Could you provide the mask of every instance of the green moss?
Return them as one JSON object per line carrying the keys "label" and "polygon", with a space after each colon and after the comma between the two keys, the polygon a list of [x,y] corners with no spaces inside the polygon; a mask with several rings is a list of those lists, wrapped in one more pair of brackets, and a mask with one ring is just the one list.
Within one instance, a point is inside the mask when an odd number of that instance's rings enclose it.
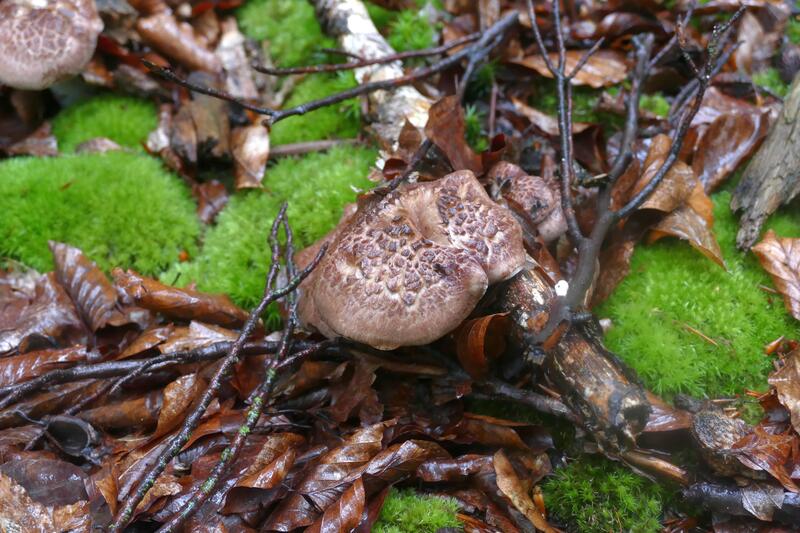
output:
{"label": "green moss", "polygon": [[753,82],[757,85],[765,88],[778,95],[779,96],[784,97],[788,92],[789,85],[783,82],[777,69],[775,68],[767,68],[753,75],[752,78]]}
{"label": "green moss", "polygon": [[467,105],[464,116],[466,131],[465,135],[468,143],[475,151],[480,152],[489,148],[489,142],[483,129],[483,125],[485,120],[485,114],[481,112],[473,105]]}
{"label": "green moss", "polygon": [[[585,86],[573,87],[573,118],[574,122],[601,122],[594,108],[600,95],[600,90]],[[554,81],[546,78],[538,77],[535,83],[535,91],[531,104],[538,109],[555,117],[558,113],[557,100],[557,94]]]}
{"label": "green moss", "polygon": [[[615,324],[606,337],[607,345],[638,372],[647,387],[659,394],[670,396],[679,391],[698,396],[715,396],[741,393],[744,388],[763,389],[772,363],[762,354],[763,345],[782,335],[796,337],[799,329],[786,312],[781,299],[760,289],[760,285],[771,286],[771,282],[752,254],[744,255],[734,248],[738,222],[729,210],[730,192],[715,194],[715,231],[728,267],[727,273],[680,240],[666,239],[648,246],[638,245],[631,264],[631,273],[621,284],[608,301],[597,310],[599,316],[609,316]],[[800,236],[800,213],[795,209],[774,215],[767,226],[774,228],[783,236]],[[713,340],[713,344],[688,328],[693,328]]]}
{"label": "green moss", "polygon": [[365,1],[364,3],[370,17],[378,30],[383,33],[388,32],[390,24],[397,18],[398,12],[390,10],[373,2]]}
{"label": "green moss", "polygon": [[165,171],[159,161],[150,157],[119,152],[104,154],[71,155],[54,158],[17,158],[0,162],[0,256],[11,257],[42,271],[51,270],[52,262],[47,243],[49,239],[67,242],[80,248],[106,271],[115,266],[132,267],[145,274],[156,274],[175,262],[183,249],[194,254],[199,225],[194,212],[195,206],[182,182]]}
{"label": "green moss", "polygon": [[396,17],[389,25],[389,33],[388,42],[396,51],[400,52],[410,50],[416,50],[423,49],[433,46],[436,30],[430,23],[424,11],[405,10],[400,12]]}
{"label": "green moss", "polygon": [[434,533],[443,528],[452,527],[459,527],[460,523],[456,517],[458,505],[455,500],[438,497],[419,495],[410,490],[400,490],[392,489],[385,501],[378,521],[374,525],[372,530],[376,533]]}
{"label": "green moss", "polygon": [[356,195],[354,188],[368,188],[372,184],[365,178],[376,154],[371,149],[352,147],[340,147],[325,153],[312,154],[301,158],[285,158],[267,170],[264,183],[266,189],[237,194],[219,216],[216,225],[207,232],[202,251],[194,262],[179,265],[161,277],[167,282],[177,281],[183,285],[195,280],[201,290],[226,293],[241,306],[250,307],[257,302],[263,290],[264,278],[269,262],[266,240],[271,225],[282,201],[289,201],[289,217],[299,247],[307,245],[322,236],[336,224],[342,212],[343,205],[354,200]]}
{"label": "green moss", "polygon": [[667,494],[666,489],[633,473],[628,469],[597,456],[582,456],[580,459],[559,470],[542,485],[548,514],[571,526],[572,530],[582,533],[628,531],[636,533],[660,531],[660,517]]}
{"label": "green moss", "polygon": [[785,32],[786,35],[793,44],[800,44],[800,20],[796,17],[791,17],[788,22]]}
{"label": "green moss", "polygon": [[158,120],[155,107],[151,102],[137,98],[113,95],[103,95],[85,101],[68,108],[57,115],[53,121],[53,131],[58,141],[59,149],[63,152],[73,152],[78,144],[97,137],[106,137],[123,146],[140,149],[150,131],[156,128]]}
{"label": "green moss", "polygon": [[[356,136],[360,129],[360,108],[358,99],[351,99],[336,105],[327,106],[303,115],[290,117],[274,125],[271,134],[271,142],[276,145],[331,138],[351,138]],[[291,107],[357,86],[353,73],[348,71],[332,74],[310,75],[298,84],[293,90],[284,107]]]}
{"label": "green moss", "polygon": [[663,95],[659,93],[653,94],[645,94],[641,96],[639,108],[642,110],[648,111],[659,117],[667,117],[670,110],[670,104]]}
{"label": "green moss", "polygon": [[322,48],[335,47],[334,41],[324,35],[315,15],[312,5],[305,0],[249,0],[236,12],[239,25],[246,36],[253,39],[267,41],[273,61],[280,66],[295,66],[317,62],[313,60],[316,51]]}

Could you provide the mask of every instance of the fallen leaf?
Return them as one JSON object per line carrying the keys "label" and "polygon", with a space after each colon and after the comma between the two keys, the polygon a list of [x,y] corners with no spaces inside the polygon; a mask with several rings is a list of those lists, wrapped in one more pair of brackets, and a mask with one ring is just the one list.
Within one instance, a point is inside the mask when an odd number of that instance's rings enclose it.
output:
{"label": "fallen leaf", "polygon": [[[639,208],[640,210],[651,209],[666,213],[670,213],[682,205],[690,196],[697,180],[690,166],[680,161],[676,161],[652,193]],[[630,192],[630,199],[638,193],[651,181],[662,167],[668,155],[671,145],[670,138],[664,134],[659,134],[653,140],[643,166],[642,174]]]}
{"label": "fallen leaf", "polygon": [[31,499],[22,486],[15,482],[12,478],[0,473],[0,515],[2,519],[4,530],[37,533],[47,533],[65,531],[87,531],[91,526],[91,519],[87,501],[82,500],[75,503],[62,506],[50,507],[43,505]]}
{"label": "fallen leaf", "polygon": [[234,168],[237,190],[249,188],[260,188],[264,176],[270,148],[269,132],[261,123],[234,129],[231,135],[231,150],[234,161]]}
{"label": "fallen leaf", "polygon": [[445,153],[454,170],[471,170],[477,175],[482,174],[482,166],[480,158],[467,144],[465,136],[466,128],[464,118],[464,112],[459,99],[455,94],[442,98],[429,108],[428,121],[425,127],[425,135]]}
{"label": "fallen leaf", "polygon": [[784,491],[782,487],[766,483],[753,482],[747,486],[742,488],[742,502],[744,509],[760,520],[770,522],[773,518],[774,510],[782,508],[784,499]]}
{"label": "fallen leaf", "polygon": [[21,383],[55,369],[68,367],[80,362],[86,362],[89,358],[89,353],[85,345],[76,345],[71,347],[62,349],[51,349],[39,350],[0,359],[0,387]]}
{"label": "fallen leaf", "polygon": [[762,266],[770,275],[778,290],[783,296],[786,309],[795,319],[800,320],[800,238],[779,238],[772,230],[768,230],[761,242],[751,248],[758,258]]}
{"label": "fallen leaf", "polygon": [[[586,85],[596,89],[615,85],[626,79],[628,68],[623,54],[614,50],[602,49],[590,57],[586,63],[573,79],[572,84],[577,86]],[[513,62],[531,69],[544,77],[553,78],[546,65],[544,59],[539,53]],[[566,50],[566,72],[570,74],[584,54],[585,50]],[[552,62],[557,66],[558,62],[558,54],[551,51],[549,55]]]}
{"label": "fallen leaf", "polygon": [[159,415],[156,429],[149,439],[150,443],[168,433],[182,423],[184,416],[194,401],[204,389],[204,382],[194,373],[180,377],[165,387],[163,394],[162,406]]}
{"label": "fallen leaf", "polygon": [[[528,105],[518,98],[512,96],[511,101],[519,112],[529,120],[532,125],[533,125],[543,133],[556,138],[559,134],[559,128],[558,119],[539,110]],[[573,122],[572,127],[572,133],[575,134],[581,133],[593,125],[589,123],[579,122]]]}
{"label": "fallen leaf", "polygon": [[188,320],[196,320],[228,327],[237,327],[243,325],[249,314],[233,304],[226,295],[211,295],[188,289],[181,289],[165,285],[154,279],[144,277],[131,270],[125,271],[116,267],[112,273],[118,287],[126,293],[139,306],[171,317]]}
{"label": "fallen leaf", "polygon": [[800,489],[791,479],[791,471],[787,470],[787,465],[794,448],[799,445],[797,434],[788,434],[774,435],[769,433],[757,426],[750,434],[746,435],[733,444],[731,450],[739,461],[747,467],[757,471],[762,470],[770,474],[788,490],[797,493]]}
{"label": "fallen leaf", "polygon": [[112,284],[108,280],[103,272],[77,248],[50,240],[49,244],[54,260],[57,279],[71,297],[81,315],[91,330],[95,332],[108,325],[119,326],[129,322],[126,318],[117,308],[117,295]]}
{"label": "fallen leaf", "polygon": [[792,425],[797,433],[800,434],[800,349],[795,349],[784,357],[782,361],[783,365],[781,368],[770,374],[768,381],[771,386],[775,388],[780,402],[790,413]]}
{"label": "fallen leaf", "polygon": [[58,155],[57,139],[52,133],[52,128],[50,122],[45,122],[32,133],[23,139],[11,145],[5,150],[8,155],[15,156],[21,156],[26,155],[38,157],[53,157]]}
{"label": "fallen leaf", "polygon": [[216,72],[221,69],[221,61],[200,42],[190,24],[177,22],[170,9],[145,17],[139,17],[136,23],[136,29],[142,40],[164,54],[193,70]]}
{"label": "fallen leaf", "polygon": [[366,499],[363,481],[359,478],[354,481],[341,495],[338,500],[329,506],[324,512],[312,525],[305,529],[305,533],[348,533],[354,530],[361,521],[365,507]]}
{"label": "fallen leaf", "polygon": [[517,510],[525,516],[534,526],[538,530],[547,533],[554,533],[558,531],[550,525],[535,505],[532,500],[528,491],[515,471],[513,466],[503,451],[499,449],[494,456],[494,466],[498,489],[505,495]]}

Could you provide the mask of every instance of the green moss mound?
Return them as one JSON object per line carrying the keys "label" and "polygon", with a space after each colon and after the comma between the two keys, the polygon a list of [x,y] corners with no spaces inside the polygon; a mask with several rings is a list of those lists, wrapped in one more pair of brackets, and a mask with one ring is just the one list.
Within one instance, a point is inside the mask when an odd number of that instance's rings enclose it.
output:
{"label": "green moss mound", "polygon": [[113,95],[102,95],[77,104],[66,109],[56,116],[53,122],[53,132],[57,138],[60,151],[67,153],[73,152],[80,143],[98,137],[106,137],[125,147],[140,149],[150,131],[156,128],[158,120],[155,105],[151,102],[137,98]]}
{"label": "green moss mound", "polygon": [[47,240],[64,241],[80,248],[106,271],[116,266],[130,267],[146,274],[156,274],[175,262],[183,249],[193,255],[199,230],[194,203],[184,185],[161,167],[160,162],[150,157],[120,152],[111,152],[104,154],[71,155],[54,158],[16,158],[0,162],[0,255],[18,260],[41,271],[51,270],[53,266]]}
{"label": "green moss mound", "polygon": [[[682,391],[699,397],[740,394],[745,388],[764,389],[771,361],[763,355],[763,346],[781,335],[797,336],[798,326],[785,311],[781,298],[759,289],[760,285],[771,286],[771,282],[752,254],[744,255],[734,248],[738,222],[729,209],[730,192],[715,194],[715,231],[729,270],[725,272],[683,242],[673,239],[665,239],[652,245],[637,247],[632,261],[631,272],[606,303],[597,310],[599,316],[609,316],[615,324],[606,337],[607,345],[636,370],[648,388],[667,397]],[[780,236],[800,236],[800,213],[795,209],[776,214],[768,223]],[[693,328],[714,341],[715,345],[688,329]]]}
{"label": "green moss mound", "polygon": [[[303,115],[290,117],[274,125],[270,137],[272,143],[276,145],[333,138],[351,138],[356,136],[360,129],[360,108],[358,99],[351,99],[335,105],[324,107]],[[311,75],[299,83],[293,90],[284,107],[291,107],[357,86],[353,73],[348,71],[332,74]]]}
{"label": "green moss mound", "polygon": [[584,533],[602,533],[622,531],[640,533],[660,531],[660,517],[665,499],[665,489],[633,473],[621,466],[596,456],[582,456],[580,459],[557,471],[543,486],[546,508],[549,515],[572,526],[572,530]]}
{"label": "green moss mound", "polygon": [[374,525],[373,529],[374,533],[434,533],[443,528],[451,527],[458,528],[460,524],[456,517],[458,506],[455,500],[437,497],[419,495],[409,490],[400,490],[392,489],[384,503],[379,519]]}
{"label": "green moss mound", "polygon": [[274,217],[283,201],[288,201],[290,221],[299,247],[310,244],[335,226],[342,212],[343,205],[354,200],[357,188],[369,188],[372,184],[365,178],[376,155],[373,150],[359,147],[338,147],[326,153],[311,154],[302,158],[285,158],[267,170],[264,183],[265,189],[236,194],[219,217],[216,225],[207,232],[201,254],[192,263],[180,265],[162,276],[165,281],[183,284],[195,281],[201,290],[226,293],[241,306],[250,307],[256,304],[263,290],[264,278],[269,262],[266,239]]}
{"label": "green moss mound", "polygon": [[335,42],[324,35],[315,15],[312,5],[305,0],[250,0],[235,12],[240,26],[246,36],[259,41],[266,40],[268,44],[270,53],[275,63],[281,66],[297,66],[311,63],[312,56],[321,48],[335,47]]}

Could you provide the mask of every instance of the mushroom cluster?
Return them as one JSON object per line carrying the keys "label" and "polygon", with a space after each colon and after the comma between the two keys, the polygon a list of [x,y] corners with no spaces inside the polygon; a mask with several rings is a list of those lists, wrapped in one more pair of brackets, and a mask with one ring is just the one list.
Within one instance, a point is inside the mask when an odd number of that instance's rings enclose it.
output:
{"label": "mushroom cluster", "polygon": [[0,83],[19,89],[38,90],[46,88],[58,81],[81,72],[94,53],[98,36],[104,27],[93,0],[0,0]]}
{"label": "mushroom cluster", "polygon": [[471,171],[458,171],[432,182],[402,185],[384,197],[373,196],[363,200],[356,210],[351,209],[331,233],[299,256],[299,263],[307,263],[323,243],[329,243],[328,252],[312,274],[301,286],[300,320],[329,337],[342,336],[386,351],[400,346],[423,345],[434,341],[458,326],[472,311],[490,284],[510,278],[523,266],[526,257],[519,225],[508,211],[494,203]]}

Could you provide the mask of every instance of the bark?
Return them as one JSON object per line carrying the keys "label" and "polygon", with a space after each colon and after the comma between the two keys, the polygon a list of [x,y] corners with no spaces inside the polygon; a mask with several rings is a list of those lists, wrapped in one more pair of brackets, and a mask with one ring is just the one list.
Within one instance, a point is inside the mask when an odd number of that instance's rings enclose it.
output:
{"label": "bark", "polygon": [[551,346],[537,347],[532,340],[547,322],[556,295],[547,274],[537,265],[532,263],[504,286],[499,299],[501,310],[509,313],[512,318],[512,341],[531,363],[542,364],[546,378],[555,385],[562,396],[562,401],[580,417],[580,424],[596,438],[602,449],[612,453],[633,445],[636,437],[645,427],[651,408],[644,389],[633,372],[603,345],[600,328],[593,319],[579,324],[572,324],[564,331],[557,331]]}
{"label": "bark", "polygon": [[800,76],[796,76],[779,117],[763,144],[746,168],[741,181],[735,190],[731,204],[733,211],[743,211],[740,221],[740,229],[737,236],[737,244],[740,249],[749,249],[757,240],[763,223],[780,205],[789,203],[800,191],[800,129],[798,121],[800,117]]}
{"label": "bark", "polygon": [[[396,53],[380,34],[369,16],[363,3],[359,0],[313,0],[318,17],[328,33],[336,38],[344,51],[357,55],[365,59],[375,59]],[[384,147],[390,147],[396,142],[402,127],[406,119],[419,128],[423,128],[427,122],[428,110],[432,102],[424,96],[412,86],[403,86],[392,90],[371,92],[368,96],[368,121]],[[367,66],[355,70],[356,80],[361,83],[397,78],[404,74],[402,63],[398,61],[392,63]]]}

